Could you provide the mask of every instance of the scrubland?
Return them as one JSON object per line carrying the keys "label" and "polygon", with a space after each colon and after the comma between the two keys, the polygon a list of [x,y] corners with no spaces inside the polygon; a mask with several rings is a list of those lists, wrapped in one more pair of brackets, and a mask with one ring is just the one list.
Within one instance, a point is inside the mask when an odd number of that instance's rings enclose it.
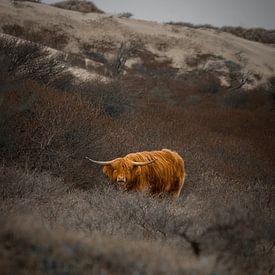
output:
{"label": "scrubland", "polygon": [[[275,254],[274,247],[274,215],[275,115],[274,111],[275,83],[274,78],[270,78],[268,83],[248,91],[243,89],[239,79],[235,78],[233,87],[226,88],[221,85],[215,73],[195,70],[186,74],[177,75],[169,63],[159,62],[145,50],[137,51],[142,61],[140,65],[126,70],[124,57],[130,53],[121,49],[111,64],[105,64],[110,81],[78,81],[65,67],[70,65],[52,57],[46,49],[34,43],[17,43],[15,39],[0,39],[1,70],[0,85],[0,197],[1,224],[0,235],[0,269],[3,274],[272,274],[274,270]],[[85,155],[95,159],[108,160],[131,152],[169,148],[177,151],[185,159],[187,178],[179,199],[149,197],[139,193],[123,192],[102,175],[101,168],[86,161]]]}

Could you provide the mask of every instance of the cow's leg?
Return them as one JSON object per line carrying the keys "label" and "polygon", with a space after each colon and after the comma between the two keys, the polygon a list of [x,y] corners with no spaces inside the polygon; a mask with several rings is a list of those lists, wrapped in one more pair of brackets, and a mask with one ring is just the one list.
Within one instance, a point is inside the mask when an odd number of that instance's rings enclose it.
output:
{"label": "cow's leg", "polygon": [[180,179],[174,183],[172,189],[171,188],[170,193],[173,197],[178,198],[180,196],[181,190],[183,186],[184,182],[184,178],[183,180],[181,179]]}

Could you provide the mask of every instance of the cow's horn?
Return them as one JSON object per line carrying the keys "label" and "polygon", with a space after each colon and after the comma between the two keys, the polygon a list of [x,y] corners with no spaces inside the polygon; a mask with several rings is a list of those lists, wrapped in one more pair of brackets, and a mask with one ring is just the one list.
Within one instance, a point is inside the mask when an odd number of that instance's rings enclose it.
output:
{"label": "cow's horn", "polygon": [[142,166],[150,164],[156,161],[154,160],[156,159],[144,162],[138,162],[132,161],[133,165],[136,166]]}
{"label": "cow's horn", "polygon": [[113,161],[114,160],[108,161],[99,161],[93,160],[87,157],[85,157],[85,158],[94,163],[102,165],[111,165]]}

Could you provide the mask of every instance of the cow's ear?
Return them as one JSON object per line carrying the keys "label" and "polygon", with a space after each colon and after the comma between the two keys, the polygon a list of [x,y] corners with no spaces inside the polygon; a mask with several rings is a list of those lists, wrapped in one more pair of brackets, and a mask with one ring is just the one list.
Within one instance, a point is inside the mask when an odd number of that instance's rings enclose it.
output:
{"label": "cow's ear", "polygon": [[103,169],[103,173],[108,176],[112,176],[113,170],[113,169],[112,165],[104,165]]}

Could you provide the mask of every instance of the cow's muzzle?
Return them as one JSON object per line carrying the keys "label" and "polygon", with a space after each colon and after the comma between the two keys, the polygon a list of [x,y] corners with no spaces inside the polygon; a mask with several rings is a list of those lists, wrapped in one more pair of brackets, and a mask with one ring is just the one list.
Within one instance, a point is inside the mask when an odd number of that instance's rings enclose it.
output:
{"label": "cow's muzzle", "polygon": [[126,178],[121,176],[120,176],[118,177],[117,178],[117,182],[120,183],[126,183]]}

